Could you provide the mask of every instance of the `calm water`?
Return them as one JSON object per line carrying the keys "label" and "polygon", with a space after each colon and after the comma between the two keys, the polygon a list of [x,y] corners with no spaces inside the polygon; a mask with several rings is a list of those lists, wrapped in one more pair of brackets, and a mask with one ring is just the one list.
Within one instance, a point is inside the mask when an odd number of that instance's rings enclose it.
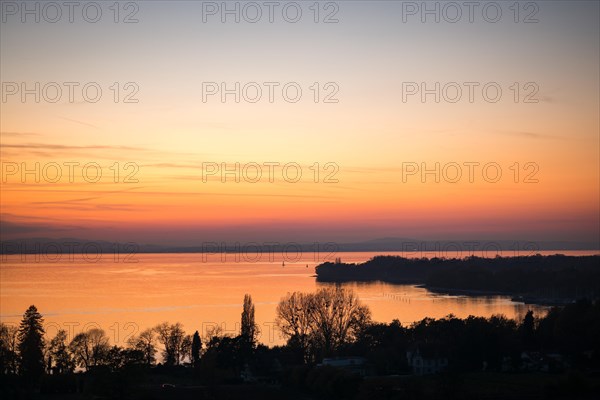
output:
{"label": "calm water", "polygon": [[[308,256],[296,263],[282,265],[280,260],[271,262],[265,257],[257,262],[248,262],[255,257],[247,257],[237,262],[231,253],[224,262],[217,255],[204,261],[201,254],[136,254],[134,263],[115,262],[112,256],[106,256],[93,263],[80,259],[62,259],[55,262],[43,262],[29,254],[24,262],[14,255],[3,260],[0,272],[0,319],[6,323],[17,323],[28,306],[34,303],[45,318],[45,326],[49,336],[53,336],[59,328],[66,329],[71,335],[92,327],[99,327],[105,330],[116,344],[124,344],[130,335],[163,321],[182,322],[188,334],[198,330],[202,334],[217,324],[230,333],[238,333],[244,293],[251,293],[256,306],[256,321],[262,329],[261,342],[271,345],[284,343],[274,326],[276,304],[288,292],[298,291],[311,292],[323,285],[316,282],[314,275],[315,260]],[[382,283],[364,284],[348,284],[371,309],[374,320],[385,322],[398,318],[404,325],[426,317],[442,317],[451,313],[459,317],[503,314],[512,318],[521,318],[530,307],[542,314],[546,308],[512,302],[510,298],[498,296],[479,298],[433,294],[424,289],[406,285],[394,285]],[[376,253],[340,253],[344,262],[357,262],[367,260]]]}

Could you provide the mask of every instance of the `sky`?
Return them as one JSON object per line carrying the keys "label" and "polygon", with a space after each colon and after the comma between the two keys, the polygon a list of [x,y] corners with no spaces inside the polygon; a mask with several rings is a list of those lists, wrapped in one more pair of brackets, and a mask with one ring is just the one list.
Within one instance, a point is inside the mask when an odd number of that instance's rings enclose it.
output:
{"label": "sky", "polygon": [[1,108],[1,231],[3,240],[31,237],[66,237],[145,243],[193,245],[208,241],[268,241],[343,242],[395,237],[449,240],[468,239],[600,242],[600,56],[599,1],[475,2],[472,10],[458,2],[347,1],[331,2],[204,2],[182,1],[80,2],[71,11],[60,2],[3,2],[0,40]]}

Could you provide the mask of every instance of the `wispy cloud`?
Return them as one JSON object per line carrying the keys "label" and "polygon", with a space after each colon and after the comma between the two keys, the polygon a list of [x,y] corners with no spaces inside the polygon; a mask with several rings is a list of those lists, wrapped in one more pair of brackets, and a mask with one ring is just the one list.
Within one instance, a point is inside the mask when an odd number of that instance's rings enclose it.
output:
{"label": "wispy cloud", "polygon": [[201,168],[201,163],[195,164],[187,164],[167,163],[153,163],[149,164],[144,164],[140,166],[142,167],[146,167],[167,168],[183,168],[187,169],[192,168]]}
{"label": "wispy cloud", "polygon": [[509,136],[513,136],[525,138],[536,139],[562,139],[562,137],[557,136],[543,133],[527,131],[512,131],[496,130],[491,131],[497,134]]}
{"label": "wispy cloud", "polygon": [[91,127],[97,129],[99,129],[98,126],[85,122],[74,119],[69,118],[65,117],[57,116],[57,118],[71,122],[86,126]]}
{"label": "wispy cloud", "polygon": [[58,150],[118,150],[141,151],[147,151],[147,149],[137,147],[123,146],[101,145],[87,145],[83,146],[61,145],[54,144],[32,143],[28,143],[26,144],[2,144],[3,148],[35,149]]}
{"label": "wispy cloud", "polygon": [[41,136],[40,134],[31,132],[12,132],[2,131],[0,134],[1,137],[26,137],[37,136]]}
{"label": "wispy cloud", "polygon": [[80,230],[83,227],[75,225],[60,224],[38,223],[29,223],[8,221],[3,218],[0,224],[0,231],[4,237],[4,235],[37,234],[35,233],[61,232]]}

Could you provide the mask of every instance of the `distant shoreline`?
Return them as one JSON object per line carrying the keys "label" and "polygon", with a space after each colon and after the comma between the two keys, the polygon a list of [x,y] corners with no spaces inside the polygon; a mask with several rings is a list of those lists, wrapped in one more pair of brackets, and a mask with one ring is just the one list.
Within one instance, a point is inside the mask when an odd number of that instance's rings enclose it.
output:
{"label": "distant shoreline", "polygon": [[26,238],[0,241],[0,254],[8,255],[49,253],[80,254],[86,249],[100,249],[103,253],[117,252],[124,253],[147,254],[183,253],[188,254],[229,254],[252,253],[275,254],[279,256],[286,254],[291,256],[297,251],[308,254],[318,254],[321,260],[334,257],[338,253],[370,252],[375,253],[394,253],[410,255],[416,257],[466,257],[472,255],[487,257],[493,257],[497,254],[506,257],[533,255],[539,252],[582,252],[600,255],[600,243],[590,242],[547,241],[534,242],[530,241],[486,240],[461,240],[457,241],[443,240],[437,241],[399,238],[347,243],[327,242],[299,242],[254,241],[248,242],[215,240],[186,245],[160,245],[147,243],[81,239],[81,238]]}
{"label": "distant shoreline", "polygon": [[316,266],[317,281],[336,283],[381,281],[392,284],[407,284],[425,288],[432,292],[454,295],[483,296],[510,296],[512,300],[528,304],[551,305],[561,305],[568,304],[580,298],[588,298],[592,300],[600,298],[600,255],[578,256],[554,255],[543,256],[530,256],[486,258],[474,257],[447,259],[440,258],[422,259],[412,259],[395,256],[377,256],[366,262],[355,264],[342,263],[338,258],[335,263],[327,262]]}
{"label": "distant shoreline", "polygon": [[445,294],[454,296],[465,295],[471,297],[496,297],[494,296],[510,297],[511,301],[542,306],[559,306],[573,303],[575,301],[571,299],[552,299],[521,296],[515,296],[514,294],[507,292],[461,289],[453,289],[437,287],[432,287],[425,285],[417,285],[415,286],[423,288],[433,293],[440,294]]}
{"label": "distant shoreline", "polygon": [[[155,250],[140,248],[132,252],[135,254],[186,254],[211,255],[215,256],[221,254],[254,254],[259,253],[268,254],[268,252],[252,252],[228,250],[221,252],[209,252],[196,249],[186,249],[174,250],[170,249],[160,250]],[[564,254],[573,252],[584,253],[577,255],[588,256],[600,256],[600,249],[541,249],[529,254],[507,255],[502,255],[499,257],[508,258],[531,256],[542,253],[549,253],[541,255],[562,255],[569,256],[569,254]],[[420,252],[404,250],[365,250],[342,249],[331,254],[346,253],[381,253],[378,255],[393,255],[389,253],[413,254],[415,258],[441,258],[440,255],[433,255],[427,256],[419,254]],[[43,251],[39,251],[35,249],[27,248],[22,251],[17,251],[13,248],[1,247],[0,254],[8,256],[26,254],[54,254],[58,253],[55,249],[49,247]],[[465,250],[465,255],[460,257],[461,259],[473,256],[473,253],[469,253]],[[309,254],[314,251],[308,248],[302,248],[300,250]],[[108,247],[100,247],[108,253],[113,249]],[[431,254],[436,252],[432,250],[423,252],[423,254]],[[513,250],[507,249],[502,251],[508,254],[513,252]],[[490,256],[481,258],[492,258],[497,255],[490,252]],[[71,254],[83,254],[83,251],[76,251]],[[317,253],[323,254],[328,252],[322,250]],[[523,250],[522,253],[530,253]],[[67,255],[72,253],[64,252]],[[281,252],[279,248],[276,252]]]}

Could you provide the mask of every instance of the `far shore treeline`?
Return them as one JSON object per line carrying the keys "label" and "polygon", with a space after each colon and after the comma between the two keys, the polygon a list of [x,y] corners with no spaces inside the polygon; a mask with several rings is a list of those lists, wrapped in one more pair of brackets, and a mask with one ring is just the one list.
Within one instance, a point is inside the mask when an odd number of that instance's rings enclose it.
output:
{"label": "far shore treeline", "polygon": [[600,256],[567,256],[558,254],[547,256],[538,255],[528,256],[485,258],[477,257],[457,258],[405,258],[397,256],[377,256],[366,262],[358,264],[343,263],[339,258],[334,262],[327,262],[316,266],[317,280],[321,282],[357,282],[380,281],[399,284],[422,284],[430,290],[454,293],[463,292],[469,294],[506,294],[515,296],[520,300],[536,303],[565,303],[581,298],[600,299]]}

